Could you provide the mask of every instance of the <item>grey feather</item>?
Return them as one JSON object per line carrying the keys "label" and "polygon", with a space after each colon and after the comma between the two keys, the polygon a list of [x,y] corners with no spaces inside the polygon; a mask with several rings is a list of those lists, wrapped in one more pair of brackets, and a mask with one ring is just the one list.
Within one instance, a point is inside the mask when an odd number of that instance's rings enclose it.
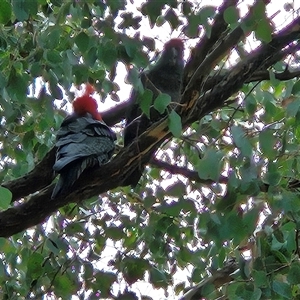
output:
{"label": "grey feather", "polygon": [[53,167],[54,170],[61,175],[52,193],[52,199],[59,195],[67,193],[85,169],[98,165],[103,165],[109,161],[113,153],[115,146],[116,135],[105,123],[93,119],[90,114],[87,114],[83,117],[78,117],[74,115],[67,117],[63,122],[57,134],[57,140],[56,144],[57,150],[56,157],[56,161]]}
{"label": "grey feather", "polygon": [[[153,93],[153,95],[157,94],[157,91],[170,95],[173,103],[180,101],[184,66],[183,53],[183,48],[175,46],[173,47],[168,47],[163,51],[161,56],[157,62],[149,71],[146,71],[141,74],[141,80],[145,89],[150,89]],[[130,100],[132,103],[127,113],[126,120],[126,125],[124,133],[124,146],[128,145],[138,136],[150,127],[152,123],[159,120],[164,117],[153,108],[150,111],[150,119],[143,113],[138,102],[138,92],[133,89],[131,93]],[[144,170],[145,166],[144,164],[140,164],[140,166],[133,171],[123,182],[123,185],[130,185],[135,188]],[[147,155],[147,159],[149,161],[155,150]],[[153,102],[157,95],[152,98]]]}

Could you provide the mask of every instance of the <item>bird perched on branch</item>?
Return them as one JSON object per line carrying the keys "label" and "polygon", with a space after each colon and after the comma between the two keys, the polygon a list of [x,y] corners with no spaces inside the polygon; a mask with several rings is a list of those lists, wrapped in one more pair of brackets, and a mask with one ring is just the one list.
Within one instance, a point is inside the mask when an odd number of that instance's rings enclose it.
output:
{"label": "bird perched on branch", "polygon": [[[172,103],[180,101],[184,64],[183,56],[184,46],[182,39],[172,39],[166,43],[159,59],[148,71],[141,73],[141,79],[144,89],[149,89],[153,93],[152,104],[153,106],[154,101],[160,93],[164,93],[170,95]],[[133,89],[131,93],[130,100],[133,103],[128,111],[126,119],[126,125],[124,133],[124,146],[131,144],[135,138],[136,138],[150,127],[152,123],[157,121],[165,116],[165,114],[161,114],[152,107],[150,110],[150,119],[144,113],[143,115],[140,107],[138,91]],[[143,172],[145,166],[142,164],[137,168],[124,180],[123,184],[126,185],[136,186]],[[150,153],[148,161],[154,153]]]}
{"label": "bird perched on branch", "polygon": [[90,95],[94,90],[92,86],[87,85],[84,94],[73,101],[73,114],[65,118],[57,134],[57,140],[56,145],[57,149],[56,156],[56,161],[53,167],[54,171],[61,175],[52,193],[52,198],[65,194],[70,191],[72,186],[82,173],[86,169],[97,165],[101,166],[109,161],[114,151],[116,136],[114,132],[104,123],[100,114],[97,109],[97,101]]}

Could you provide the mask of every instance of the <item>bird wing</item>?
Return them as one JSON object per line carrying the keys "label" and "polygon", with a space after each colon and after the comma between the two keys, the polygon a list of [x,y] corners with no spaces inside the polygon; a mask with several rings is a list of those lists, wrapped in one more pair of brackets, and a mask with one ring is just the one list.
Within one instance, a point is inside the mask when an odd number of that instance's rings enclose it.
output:
{"label": "bird wing", "polygon": [[103,163],[108,161],[115,147],[114,142],[116,138],[115,133],[103,122],[95,120],[88,116],[89,117],[73,118],[69,118],[69,120],[63,122],[62,126],[58,132],[56,146],[58,147],[56,157],[56,161],[53,167],[55,171],[59,172],[67,165],[81,158],[88,157],[99,158],[99,163]]}

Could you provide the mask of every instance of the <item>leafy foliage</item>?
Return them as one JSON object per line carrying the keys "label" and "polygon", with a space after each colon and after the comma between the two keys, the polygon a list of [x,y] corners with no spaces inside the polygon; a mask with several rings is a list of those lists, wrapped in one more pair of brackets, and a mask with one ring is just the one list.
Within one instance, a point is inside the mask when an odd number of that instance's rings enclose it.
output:
{"label": "leafy foliage", "polygon": [[[169,299],[214,299],[225,296],[229,299],[296,299],[300,298],[299,227],[300,218],[299,187],[300,167],[299,154],[300,135],[299,64],[297,49],[278,56],[278,52],[271,53],[273,60],[269,68],[264,69],[264,61],[260,61],[255,74],[250,74],[240,90],[231,92],[231,97],[201,118],[184,123],[188,118],[170,104],[170,97],[161,93],[153,105],[160,112],[168,112],[168,129],[173,137],[160,146],[155,159],[148,166],[136,189],[121,187],[108,191],[100,196],[65,205],[43,223],[7,238],[0,238],[0,296],[4,299],[55,297],[82,299],[112,298],[117,299],[157,299],[164,296]],[[149,115],[152,97],[149,90],[141,91],[139,72],[157,58],[157,49],[162,49],[162,41],[179,36],[186,40],[187,70],[191,67],[189,61],[200,62],[191,74],[187,71],[185,75],[188,80],[182,90],[186,90],[194,74],[203,80],[191,98],[198,99],[214,88],[214,84],[203,92],[205,85],[223,75],[230,80],[237,61],[242,61],[256,52],[248,53],[250,44],[253,50],[255,43],[266,45],[271,42],[279,29],[274,30],[277,19],[268,19],[269,1],[259,1],[249,8],[244,2],[225,1],[221,9],[188,1],[145,1],[138,10],[130,1],[1,0],[0,5],[0,79],[1,143],[0,179],[3,183],[20,177],[31,171],[53,146],[56,132],[68,110],[69,103],[74,97],[74,87],[89,82],[94,85],[102,101],[125,102],[126,98],[124,79],[141,92],[140,105],[143,112]],[[6,187],[0,187],[0,210],[26,202],[29,196],[10,204],[12,194]],[[298,18],[296,8],[286,4],[285,9],[291,23]],[[210,62],[210,54],[220,45],[229,50]],[[299,42],[299,31],[296,27],[291,30],[292,39],[286,42],[290,46]],[[121,144],[123,122],[115,126]],[[191,289],[197,294],[193,296],[186,291],[200,282],[208,283]],[[234,35],[242,28],[240,38],[236,40]],[[204,62],[207,68],[199,70],[198,66]],[[220,37],[214,28],[220,24]],[[184,108],[192,103],[180,103]]]}

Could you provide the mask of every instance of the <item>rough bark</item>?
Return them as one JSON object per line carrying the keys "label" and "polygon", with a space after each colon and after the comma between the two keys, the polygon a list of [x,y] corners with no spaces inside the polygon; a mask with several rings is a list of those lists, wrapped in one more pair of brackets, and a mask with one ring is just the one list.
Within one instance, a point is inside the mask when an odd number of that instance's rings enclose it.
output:
{"label": "rough bark", "polygon": [[[12,190],[14,200],[24,197],[30,193],[34,193],[23,203],[0,212],[0,237],[8,237],[44,221],[49,215],[67,203],[78,202],[122,185],[124,180],[140,162],[146,163],[145,159],[147,153],[157,148],[167,139],[171,137],[168,127],[168,120],[166,118],[154,124],[135,141],[127,147],[120,150],[110,163],[103,166],[99,169],[95,169],[83,174],[73,192],[66,197],[60,197],[54,200],[49,199],[54,185],[44,187],[52,181],[52,168],[55,149],[52,149],[36,168],[25,176],[2,185]],[[214,46],[203,61],[193,54],[186,66],[191,69],[186,73],[186,84],[182,97],[182,106],[178,107],[178,112],[182,118],[183,128],[187,127],[193,122],[198,120],[215,109],[223,106],[228,98],[239,90],[244,83],[265,78],[269,68],[288,53],[293,53],[300,48],[298,42],[300,35],[300,16],[289,25],[274,35],[271,42],[263,45],[255,50],[248,57],[226,72],[211,89],[204,89],[204,84],[208,79],[211,71],[227,54],[238,41],[243,38],[243,33],[237,29],[224,35],[220,44],[212,43]],[[290,74],[281,73],[282,79],[291,79]],[[119,120],[122,115],[121,110],[116,114],[115,120]],[[295,71],[293,75],[298,76],[300,71]]]}

